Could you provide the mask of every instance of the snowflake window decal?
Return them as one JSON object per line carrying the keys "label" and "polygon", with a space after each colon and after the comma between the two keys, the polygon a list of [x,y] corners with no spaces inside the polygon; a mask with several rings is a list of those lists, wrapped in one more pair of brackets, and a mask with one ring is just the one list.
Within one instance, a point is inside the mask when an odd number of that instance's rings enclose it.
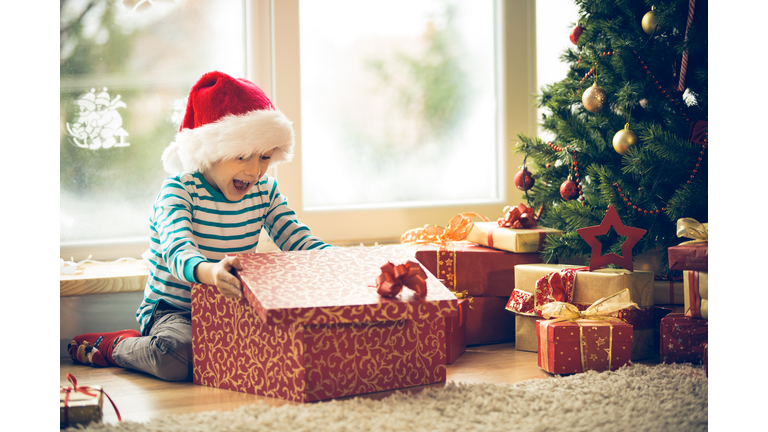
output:
{"label": "snowflake window decal", "polygon": [[98,94],[93,87],[90,92],[83,95],[76,101],[79,111],[73,124],[66,123],[67,133],[72,137],[72,141],[77,147],[95,150],[102,148],[125,147],[131,145],[124,139],[129,135],[122,127],[122,118],[117,111],[118,108],[126,108],[126,104],[120,100],[120,95],[111,98],[105,86]]}

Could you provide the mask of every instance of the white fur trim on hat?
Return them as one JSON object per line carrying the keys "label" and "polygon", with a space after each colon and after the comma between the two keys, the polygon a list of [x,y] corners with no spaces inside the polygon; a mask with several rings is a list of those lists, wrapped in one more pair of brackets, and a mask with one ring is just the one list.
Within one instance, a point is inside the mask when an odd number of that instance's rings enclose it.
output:
{"label": "white fur trim on hat", "polygon": [[294,133],[291,122],[280,110],[253,110],[243,115],[228,115],[214,122],[191,129],[184,129],[177,134],[175,142],[168,146],[163,153],[162,158],[165,170],[174,174],[181,171],[194,172],[207,170],[213,163],[243,156],[258,155],[274,149],[269,165],[290,161],[293,157]]}

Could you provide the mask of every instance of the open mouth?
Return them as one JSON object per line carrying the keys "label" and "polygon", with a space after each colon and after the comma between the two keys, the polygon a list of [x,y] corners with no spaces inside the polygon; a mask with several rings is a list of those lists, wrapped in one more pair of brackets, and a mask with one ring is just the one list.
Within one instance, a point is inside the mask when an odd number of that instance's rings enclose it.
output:
{"label": "open mouth", "polygon": [[239,193],[243,193],[249,190],[249,189],[253,183],[251,182],[247,182],[236,179],[233,179],[233,183],[235,190],[239,192]]}

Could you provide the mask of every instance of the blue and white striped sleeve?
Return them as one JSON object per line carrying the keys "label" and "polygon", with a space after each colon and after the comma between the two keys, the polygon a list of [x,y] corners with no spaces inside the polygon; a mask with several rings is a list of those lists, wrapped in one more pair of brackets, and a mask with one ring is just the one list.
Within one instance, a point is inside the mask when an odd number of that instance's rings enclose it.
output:
{"label": "blue and white striped sleeve", "polygon": [[155,229],[159,238],[162,257],[175,278],[191,283],[197,282],[194,277],[194,269],[197,264],[206,260],[205,256],[201,253],[193,237],[192,224],[193,204],[191,195],[177,178],[170,178],[165,181],[155,204],[153,219]]}
{"label": "blue and white striped sleeve", "polygon": [[287,205],[287,200],[278,190],[276,181],[270,178],[266,185],[269,191],[268,196],[270,204],[265,218],[264,225],[268,231],[268,233],[275,243],[281,250],[286,251],[320,249],[331,247],[331,245],[324,242],[318,237],[313,236],[309,228],[305,225],[297,220],[295,212]]}

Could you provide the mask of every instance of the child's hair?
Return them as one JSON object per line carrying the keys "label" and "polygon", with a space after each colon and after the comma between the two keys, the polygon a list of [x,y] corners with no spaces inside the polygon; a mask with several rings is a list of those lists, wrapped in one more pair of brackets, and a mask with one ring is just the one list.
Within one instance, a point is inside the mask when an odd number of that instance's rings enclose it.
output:
{"label": "child's hair", "polygon": [[294,133],[291,121],[278,109],[271,102],[258,86],[243,78],[234,78],[221,72],[215,71],[204,74],[191,89],[187,102],[185,116],[175,140],[163,151],[162,160],[166,171],[175,174],[181,171],[194,172],[207,170],[214,162],[250,155],[259,155],[274,149],[269,165],[290,161],[293,155]]}

